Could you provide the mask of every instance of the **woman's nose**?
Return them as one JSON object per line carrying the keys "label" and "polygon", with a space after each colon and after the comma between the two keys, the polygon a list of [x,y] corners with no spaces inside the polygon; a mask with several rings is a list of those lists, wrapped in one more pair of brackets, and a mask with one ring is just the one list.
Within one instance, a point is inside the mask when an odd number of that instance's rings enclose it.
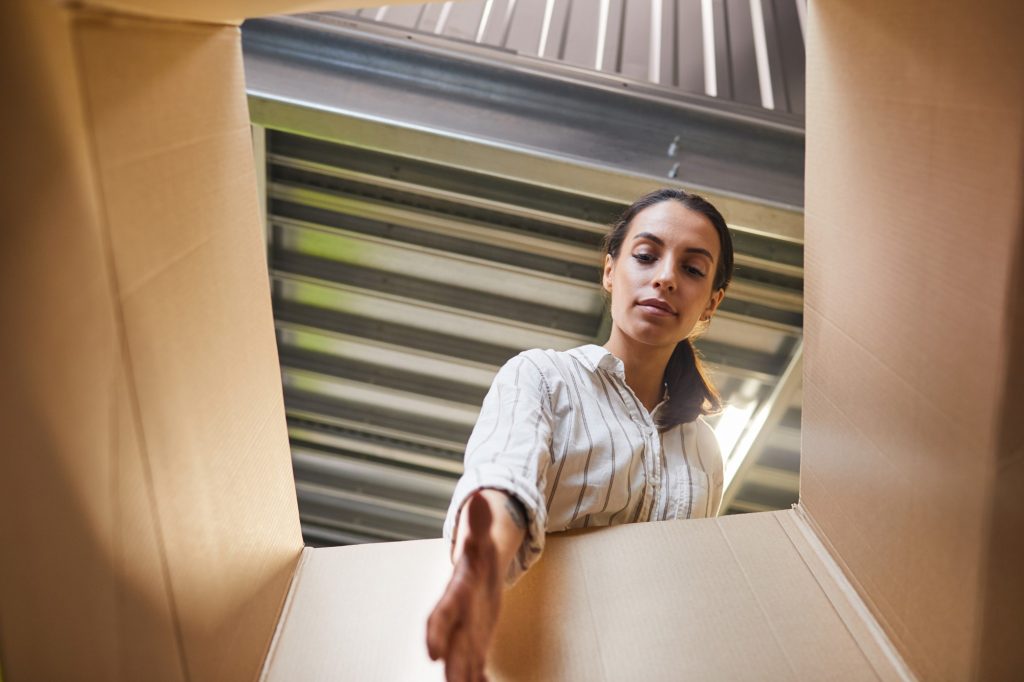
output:
{"label": "woman's nose", "polygon": [[661,288],[672,291],[676,288],[675,274],[676,274],[672,268],[666,267],[660,267],[655,273],[653,284],[656,288]]}

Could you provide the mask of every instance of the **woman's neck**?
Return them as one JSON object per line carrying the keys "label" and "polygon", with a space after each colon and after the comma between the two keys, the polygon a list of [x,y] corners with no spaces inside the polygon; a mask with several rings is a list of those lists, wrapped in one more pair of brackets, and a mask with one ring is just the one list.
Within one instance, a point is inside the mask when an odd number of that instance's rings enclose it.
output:
{"label": "woman's neck", "polygon": [[657,404],[662,401],[664,389],[664,372],[674,350],[673,346],[661,347],[638,343],[613,329],[612,335],[603,347],[622,361],[625,374],[625,381],[648,411],[652,411]]}

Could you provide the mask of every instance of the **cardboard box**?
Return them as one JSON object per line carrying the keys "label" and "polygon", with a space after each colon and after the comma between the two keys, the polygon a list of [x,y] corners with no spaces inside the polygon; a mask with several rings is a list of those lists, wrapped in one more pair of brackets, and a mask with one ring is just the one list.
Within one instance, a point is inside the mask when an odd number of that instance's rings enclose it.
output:
{"label": "cardboard box", "polygon": [[1024,670],[1020,646],[1024,624],[1024,317],[1024,157],[1024,51],[1019,35],[1024,22],[1024,6],[1017,2],[895,3],[875,1],[812,4],[809,30],[806,201],[805,371],[800,503],[816,530],[914,672],[923,679],[1012,679]]}
{"label": "cardboard box", "polygon": [[[0,309],[4,399],[0,410],[5,446],[0,472],[0,653],[5,679],[208,680],[442,679],[423,646],[425,615],[443,587],[449,564],[440,540],[330,549],[302,550],[283,412],[236,23],[242,15],[311,9],[302,2],[96,2],[70,6],[15,0],[0,25],[5,91]],[[1009,679],[1024,668],[1024,495],[1024,264],[1022,183],[1024,114],[1020,4],[850,1],[812,3],[808,16],[807,331],[801,502],[796,510],[685,522],[625,526],[551,539],[541,561],[508,596],[492,665],[493,679]]]}

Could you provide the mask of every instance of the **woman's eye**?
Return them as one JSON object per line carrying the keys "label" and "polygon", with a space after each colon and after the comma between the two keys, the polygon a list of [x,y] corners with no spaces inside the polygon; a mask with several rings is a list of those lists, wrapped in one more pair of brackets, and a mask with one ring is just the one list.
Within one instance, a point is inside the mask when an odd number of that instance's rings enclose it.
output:
{"label": "woman's eye", "polygon": [[652,254],[644,253],[637,253],[632,255],[636,260],[642,263],[649,263],[654,262],[655,258]]}
{"label": "woman's eye", "polygon": [[695,277],[701,278],[705,276],[705,273],[701,270],[693,266],[685,266],[685,271],[689,274]]}

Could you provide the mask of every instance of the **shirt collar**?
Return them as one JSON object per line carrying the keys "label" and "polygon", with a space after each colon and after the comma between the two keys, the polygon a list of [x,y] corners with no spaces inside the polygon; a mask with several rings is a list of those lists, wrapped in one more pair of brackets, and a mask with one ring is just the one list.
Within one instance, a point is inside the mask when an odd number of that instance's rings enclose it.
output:
{"label": "shirt collar", "polygon": [[624,367],[622,361],[609,351],[603,347],[595,344],[591,344],[572,349],[571,353],[581,358],[587,366],[593,370],[600,369],[619,376],[624,379]]}
{"label": "shirt collar", "polygon": [[[590,344],[575,348],[569,351],[584,361],[585,366],[593,370],[600,369],[618,376],[625,381],[624,366],[620,359],[602,346]],[[663,392],[662,402],[667,401],[670,396],[666,382]]]}

